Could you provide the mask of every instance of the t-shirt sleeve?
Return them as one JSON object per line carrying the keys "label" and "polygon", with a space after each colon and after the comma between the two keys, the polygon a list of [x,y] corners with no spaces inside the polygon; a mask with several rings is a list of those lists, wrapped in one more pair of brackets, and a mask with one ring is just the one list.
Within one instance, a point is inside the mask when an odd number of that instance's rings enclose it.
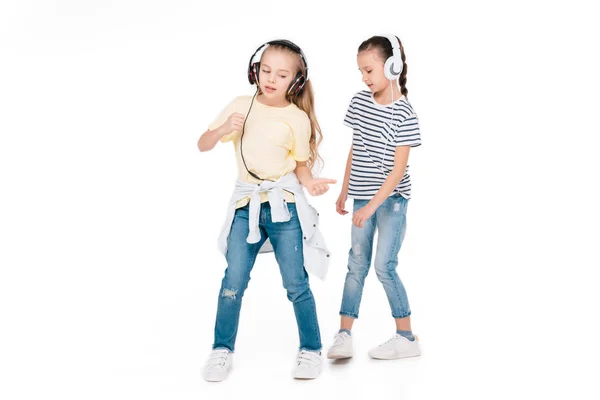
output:
{"label": "t-shirt sleeve", "polygon": [[[236,98],[225,107],[213,122],[209,125],[208,130],[214,130],[220,127],[227,119],[232,113],[236,112],[240,112],[240,97]],[[226,142],[231,140],[241,132],[235,130],[229,134],[222,137],[220,142]]]}
{"label": "t-shirt sleeve", "polygon": [[348,126],[354,129],[355,127],[355,107],[354,102],[355,98],[354,96],[351,100],[346,113],[344,120],[344,125]]}
{"label": "t-shirt sleeve", "polygon": [[310,143],[309,143],[312,131],[309,117],[303,112],[303,117],[298,119],[291,128],[293,133],[293,145],[291,151],[294,160],[302,162],[308,160],[310,155]]}
{"label": "t-shirt sleeve", "polygon": [[405,146],[416,147],[421,145],[421,138],[418,119],[415,114],[411,114],[398,126],[395,127],[394,132],[395,146]]}

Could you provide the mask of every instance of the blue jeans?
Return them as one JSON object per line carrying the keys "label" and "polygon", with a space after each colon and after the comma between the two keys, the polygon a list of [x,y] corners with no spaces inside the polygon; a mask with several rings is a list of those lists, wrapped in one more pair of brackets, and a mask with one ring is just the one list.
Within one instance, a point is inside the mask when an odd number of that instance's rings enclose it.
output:
{"label": "blue jeans", "polygon": [[[349,252],[348,270],[345,281],[340,315],[358,318],[358,314],[363,291],[364,283],[370,267],[373,249],[373,241],[375,232],[379,230],[375,261],[375,270],[378,278],[385,290],[391,309],[393,318],[404,318],[411,314],[406,291],[396,271],[398,263],[398,255],[406,230],[406,214],[408,201],[398,193],[387,198],[378,208],[371,218],[365,221],[361,229],[352,224],[351,239],[352,246]],[[353,210],[355,212],[367,204],[368,200],[355,200]]]}
{"label": "blue jeans", "polygon": [[304,267],[302,232],[294,203],[287,203],[291,216],[290,221],[275,223],[271,221],[271,210],[269,202],[261,203],[259,222],[261,240],[253,245],[245,241],[249,232],[249,205],[236,210],[228,240],[228,247],[226,258],[228,264],[221,286],[218,302],[213,349],[226,348],[233,352],[237,334],[242,298],[250,280],[250,274],[260,248],[268,237],[271,241],[276,259],[279,265],[284,287],[287,291],[287,297],[293,303],[300,339],[300,349],[317,351],[322,348],[314,298],[309,286],[308,275]]}

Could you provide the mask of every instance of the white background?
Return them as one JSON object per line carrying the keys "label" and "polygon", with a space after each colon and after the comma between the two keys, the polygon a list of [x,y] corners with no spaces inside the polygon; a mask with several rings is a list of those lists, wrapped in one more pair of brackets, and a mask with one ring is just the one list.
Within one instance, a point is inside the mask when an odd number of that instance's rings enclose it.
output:
{"label": "white background", "polygon": [[[599,398],[598,387],[590,382],[599,369],[598,288],[598,163],[597,158],[599,69],[597,15],[585,1],[443,2],[369,1],[233,2],[102,0],[4,1],[0,7],[0,398],[5,399],[115,399],[358,398],[423,399],[446,398]],[[325,137],[320,150],[327,164],[320,176],[342,179],[351,133],[341,122],[352,93],[363,89],[355,58],[358,45],[371,35],[392,32],[402,39],[407,54],[409,99],[420,117],[423,145],[410,153],[413,189],[399,270],[411,300],[413,329],[423,343],[421,358],[378,363],[368,359],[367,350],[392,335],[394,329],[385,295],[373,272],[368,276],[361,313],[354,330],[356,357],[348,363],[326,364],[320,379],[302,383],[290,378],[298,342],[295,320],[272,255],[259,257],[244,302],[233,369],[226,383],[204,383],[200,371],[211,346],[218,291],[226,262],[215,245],[235,178],[234,154],[230,144],[201,155],[195,145],[200,134],[234,96],[253,93],[245,77],[249,57],[262,42],[277,38],[289,38],[305,49],[315,90],[317,114]],[[327,280],[312,279],[325,350],[336,330],[350,238],[350,217],[334,214],[339,185],[314,202],[322,216],[324,234],[334,255]]]}

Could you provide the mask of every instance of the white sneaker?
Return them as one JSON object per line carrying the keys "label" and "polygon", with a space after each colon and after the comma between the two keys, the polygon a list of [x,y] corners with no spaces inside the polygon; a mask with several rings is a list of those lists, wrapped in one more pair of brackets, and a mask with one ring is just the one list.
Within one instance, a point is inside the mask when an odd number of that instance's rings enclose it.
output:
{"label": "white sneaker", "polygon": [[334,337],[334,341],[328,351],[327,356],[328,359],[337,359],[352,358],[353,354],[352,336],[345,332],[338,332]]}
{"label": "white sneaker", "polygon": [[217,382],[225,380],[232,365],[233,353],[227,349],[219,348],[220,349],[215,349],[211,352],[204,368],[204,379],[207,381]]}
{"label": "white sneaker", "polygon": [[302,350],[298,352],[296,363],[297,362],[294,372],[293,377],[297,379],[313,379],[317,378],[321,371],[322,365],[320,352]]}
{"label": "white sneaker", "polygon": [[384,343],[370,350],[369,353],[370,358],[387,360],[419,356],[420,354],[418,339],[415,335],[415,340],[411,341],[404,337],[396,333],[393,337]]}

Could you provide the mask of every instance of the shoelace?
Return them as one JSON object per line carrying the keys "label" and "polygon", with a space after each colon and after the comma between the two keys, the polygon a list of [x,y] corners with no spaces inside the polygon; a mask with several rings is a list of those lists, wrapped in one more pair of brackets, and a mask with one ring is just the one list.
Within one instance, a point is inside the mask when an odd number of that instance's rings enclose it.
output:
{"label": "shoelace", "polygon": [[214,350],[210,355],[206,365],[207,368],[212,368],[221,367],[225,365],[227,358],[229,354],[229,350]]}
{"label": "shoelace", "polygon": [[397,334],[395,335],[384,343],[378,346],[378,347],[382,347],[388,344],[393,341],[397,340],[397,339],[401,336]]}
{"label": "shoelace", "polygon": [[348,335],[342,332],[335,335],[334,340],[333,346],[341,345],[346,339]]}
{"label": "shoelace", "polygon": [[298,365],[305,364],[311,367],[319,364],[320,360],[320,354],[314,352],[302,350],[298,355],[297,360]]}

